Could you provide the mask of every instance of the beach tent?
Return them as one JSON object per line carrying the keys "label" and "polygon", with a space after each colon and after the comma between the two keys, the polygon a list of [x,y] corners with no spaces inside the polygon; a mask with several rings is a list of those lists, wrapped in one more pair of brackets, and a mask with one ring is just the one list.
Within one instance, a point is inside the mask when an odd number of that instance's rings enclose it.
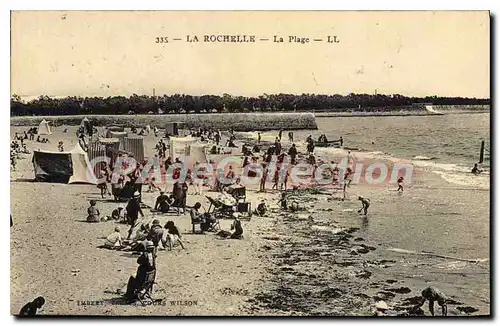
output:
{"label": "beach tent", "polygon": [[193,166],[197,163],[195,162],[204,163],[208,163],[208,160],[206,154],[205,148],[206,148],[204,144],[194,143],[193,144],[187,145],[185,151],[185,158],[182,162],[186,163],[188,168],[194,167]]}
{"label": "beach tent", "polygon": [[[96,142],[91,144],[88,148],[87,152],[90,162],[100,157],[105,157],[109,158],[109,164],[112,168],[119,154],[124,154],[124,152],[120,151],[120,140],[116,138],[99,138]],[[95,175],[99,176],[101,172],[101,164],[94,164],[93,170]]]}
{"label": "beach tent", "polygon": [[125,139],[128,135],[128,133],[127,132],[113,131],[108,130],[106,136],[106,138],[114,138],[119,139],[120,143],[120,147],[118,148],[123,149],[124,147],[124,137]]}
{"label": "beach tent", "polygon": [[40,135],[50,135],[52,134],[51,129],[49,123],[44,118],[40,123],[37,134]]}
{"label": "beach tent", "polygon": [[137,162],[141,162],[144,158],[144,139],[141,137],[128,137],[124,138],[123,146],[123,150],[132,153]]}
{"label": "beach tent", "polygon": [[35,179],[37,181],[56,182],[72,184],[75,183],[81,183],[96,184],[96,178],[89,161],[87,154],[78,143],[71,151],[66,152],[34,151],[32,162],[34,167]]}
{"label": "beach tent", "polygon": [[123,126],[112,125],[105,128],[109,131],[116,131],[123,132],[125,131]]}
{"label": "beach tent", "polygon": [[173,160],[178,157],[180,158],[185,156],[186,154],[186,146],[193,144],[197,142],[197,138],[191,137],[170,137],[169,140],[169,155],[172,159]]}
{"label": "beach tent", "polygon": [[165,126],[165,132],[166,136],[167,134],[171,136],[178,136],[179,134],[179,129],[181,126],[181,124],[176,122],[171,122],[173,123],[167,123]]}
{"label": "beach tent", "polygon": [[88,128],[87,127],[87,126],[89,122],[88,118],[86,117],[85,117],[81,120],[80,127]]}

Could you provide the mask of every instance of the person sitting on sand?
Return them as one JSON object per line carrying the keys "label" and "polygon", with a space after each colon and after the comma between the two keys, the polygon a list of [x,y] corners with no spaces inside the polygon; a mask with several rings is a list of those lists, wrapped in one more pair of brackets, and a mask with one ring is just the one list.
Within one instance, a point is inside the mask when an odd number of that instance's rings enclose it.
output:
{"label": "person sitting on sand", "polygon": [[153,177],[147,181],[148,187],[148,192],[153,192],[157,190],[160,191],[160,187],[158,187],[155,183],[156,180],[155,177]]}
{"label": "person sitting on sand", "polygon": [[[150,229],[149,224],[146,224],[142,223],[136,232],[134,236],[131,240],[131,243],[136,244],[138,244],[146,240],[149,234]],[[136,250],[135,250],[134,246],[132,246],[132,250],[134,251],[138,251]]]}
{"label": "person sitting on sand", "polygon": [[178,242],[183,250],[185,248],[181,240],[181,235],[178,229],[173,221],[169,221],[165,224],[164,229],[167,231],[164,244],[165,244],[165,247],[168,247],[168,250],[171,251],[173,246]]}
{"label": "person sitting on sand", "polygon": [[36,141],[37,142],[41,142],[40,135],[38,135]]}
{"label": "person sitting on sand", "polygon": [[154,251],[154,255],[155,257],[158,250],[158,247],[163,238],[164,234],[164,231],[160,224],[159,220],[155,219],[154,221],[153,219],[152,225],[150,229],[148,234],[147,239],[153,242],[155,248]]}
{"label": "person sitting on sand", "polygon": [[162,213],[166,213],[168,212],[170,207],[170,203],[169,196],[165,194],[165,192],[164,191],[160,191],[160,195],[157,198],[154,206],[154,210],[160,211]]}
{"label": "person sitting on sand", "polygon": [[447,297],[443,293],[433,286],[430,286],[426,288],[421,292],[421,298],[419,303],[411,310],[412,312],[423,306],[426,300],[430,301],[429,302],[429,310],[432,316],[434,316],[434,302],[437,301],[439,306],[441,306],[442,310],[442,316],[447,316]]}
{"label": "person sitting on sand", "polygon": [[117,249],[122,247],[122,238],[120,232],[120,227],[116,226],[113,233],[112,233],[107,237],[103,246],[106,248],[111,249]]}
{"label": "person sitting on sand", "polygon": [[124,208],[122,205],[120,205],[112,211],[111,218],[115,220],[116,221],[124,220],[125,219]]}
{"label": "person sitting on sand", "polygon": [[64,144],[61,140],[60,142],[59,140],[58,147],[59,152],[64,152]]}
{"label": "person sitting on sand", "polygon": [[286,211],[288,209],[287,204],[287,199],[286,192],[282,192],[281,194],[281,198],[278,200],[278,204],[280,204],[281,209]]}
{"label": "person sitting on sand", "polygon": [[98,209],[96,207],[96,201],[94,200],[90,200],[90,206],[87,211],[88,212],[87,221],[92,223],[101,221],[100,220],[100,213]]}
{"label": "person sitting on sand", "polygon": [[137,260],[138,266],[135,277],[131,275],[128,281],[125,296],[129,301],[134,301],[136,298],[136,290],[139,290],[142,286],[145,280],[147,273],[156,269],[155,262],[153,253],[154,249],[154,243],[148,240],[145,244],[145,248],[142,248],[143,252]]}
{"label": "person sitting on sand", "polygon": [[190,213],[191,221],[193,222],[197,222],[203,220],[203,215],[200,211],[200,209],[202,206],[200,202],[196,202],[194,206],[191,208]]}
{"label": "person sitting on sand", "polygon": [[236,213],[233,213],[234,220],[231,227],[231,230],[234,230],[230,237],[232,239],[242,239],[243,237],[243,229],[241,225],[241,220],[240,222],[239,215],[241,213],[234,212]]}
{"label": "person sitting on sand", "polygon": [[34,300],[24,305],[21,309],[18,316],[21,317],[31,317],[36,316],[37,310],[42,308],[45,303],[45,299],[42,296],[38,297]]}
{"label": "person sitting on sand", "polygon": [[471,173],[475,174],[476,175],[480,174],[482,172],[481,168],[480,170],[477,163],[475,163],[473,169],[472,167]]}
{"label": "person sitting on sand", "polygon": [[266,200],[262,200],[258,205],[254,213],[255,214],[259,216],[263,216],[265,215],[267,211],[267,207],[265,201]]}
{"label": "person sitting on sand", "polygon": [[370,200],[367,198],[360,196],[357,199],[361,201],[362,205],[361,209],[358,210],[358,213],[361,213],[362,209],[364,211],[364,215],[367,215],[367,211],[370,205]]}

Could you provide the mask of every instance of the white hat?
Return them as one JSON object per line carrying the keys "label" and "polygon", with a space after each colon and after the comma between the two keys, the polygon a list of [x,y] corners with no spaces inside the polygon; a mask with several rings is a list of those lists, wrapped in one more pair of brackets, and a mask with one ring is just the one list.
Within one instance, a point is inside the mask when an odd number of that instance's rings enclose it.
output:
{"label": "white hat", "polygon": [[375,307],[379,310],[388,310],[389,308],[386,302],[384,301],[378,301],[375,303]]}
{"label": "white hat", "polygon": [[239,218],[241,214],[239,212],[235,212],[231,215],[235,218]]}
{"label": "white hat", "polygon": [[135,197],[140,197],[140,193],[137,191],[135,191],[133,195]]}

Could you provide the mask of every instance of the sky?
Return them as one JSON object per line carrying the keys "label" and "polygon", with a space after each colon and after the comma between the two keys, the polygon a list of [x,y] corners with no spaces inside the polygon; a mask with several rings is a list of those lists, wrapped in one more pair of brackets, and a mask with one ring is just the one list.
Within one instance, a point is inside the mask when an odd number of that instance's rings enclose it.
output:
{"label": "sky", "polygon": [[[228,93],[233,95],[254,96],[263,94],[284,93],[346,94],[357,93],[401,94],[411,96],[453,96],[490,98],[490,26],[489,13],[485,11],[439,12],[361,12],[310,11],[242,12],[94,11],[24,11],[11,13],[11,93],[27,99],[42,95],[57,96],[106,96],[139,94],[152,95],[154,87],[156,95],[180,93],[195,95]],[[256,43],[203,43],[203,35],[255,35]],[[310,39],[309,43],[288,42],[290,36]],[[336,36],[340,43],[326,43],[327,36]],[[188,35],[192,38],[196,35],[201,42],[195,43],[185,42]],[[170,43],[156,43],[156,37],[167,37]],[[274,36],[284,38],[284,43],[273,43]],[[260,41],[264,37],[270,41]]]}

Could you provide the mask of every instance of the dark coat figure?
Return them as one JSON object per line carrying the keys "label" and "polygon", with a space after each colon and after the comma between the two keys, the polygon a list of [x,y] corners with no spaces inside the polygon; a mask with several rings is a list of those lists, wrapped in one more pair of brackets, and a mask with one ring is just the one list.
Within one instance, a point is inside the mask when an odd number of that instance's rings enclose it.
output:
{"label": "dark coat figure", "polygon": [[314,151],[314,142],[311,140],[310,140],[307,145],[307,150],[309,153],[313,153]]}
{"label": "dark coat figure", "polygon": [[169,196],[165,194],[163,193],[165,192],[160,192],[160,195],[157,197],[154,208],[156,210],[158,210],[163,213],[167,213],[169,211],[170,205],[169,200]]}
{"label": "dark coat figure", "polygon": [[133,232],[134,227],[139,216],[139,213],[143,218],[144,216],[140,204],[140,195],[139,197],[137,193],[134,197],[135,198],[130,199],[128,203],[127,202],[126,211],[127,215],[128,223],[130,226],[130,230],[129,228],[127,239],[131,239],[130,238]]}
{"label": "dark coat figure", "polygon": [[292,147],[289,149],[288,154],[291,158],[291,164],[296,164],[296,158],[298,154],[298,152],[295,145],[296,144],[292,144]]}
{"label": "dark coat figure", "polygon": [[241,225],[241,221],[238,219],[236,217],[232,226],[232,229],[234,229],[234,231],[231,235],[230,238],[233,239],[241,239],[243,234],[243,229]]}
{"label": "dark coat figure", "polygon": [[41,309],[42,307],[45,303],[45,299],[42,297],[38,297],[33,301],[28,303],[23,306],[19,313],[19,317],[32,317],[36,315],[37,311],[37,309]]}
{"label": "dark coat figure", "polygon": [[154,256],[152,252],[154,250],[154,246],[152,242],[146,243],[146,248],[143,248],[144,251],[141,255],[137,260],[137,262],[139,265],[137,269],[136,276],[130,276],[127,286],[125,297],[130,301],[135,300],[134,293],[136,289],[139,289],[144,282],[146,278],[147,273],[155,269],[155,263]]}

